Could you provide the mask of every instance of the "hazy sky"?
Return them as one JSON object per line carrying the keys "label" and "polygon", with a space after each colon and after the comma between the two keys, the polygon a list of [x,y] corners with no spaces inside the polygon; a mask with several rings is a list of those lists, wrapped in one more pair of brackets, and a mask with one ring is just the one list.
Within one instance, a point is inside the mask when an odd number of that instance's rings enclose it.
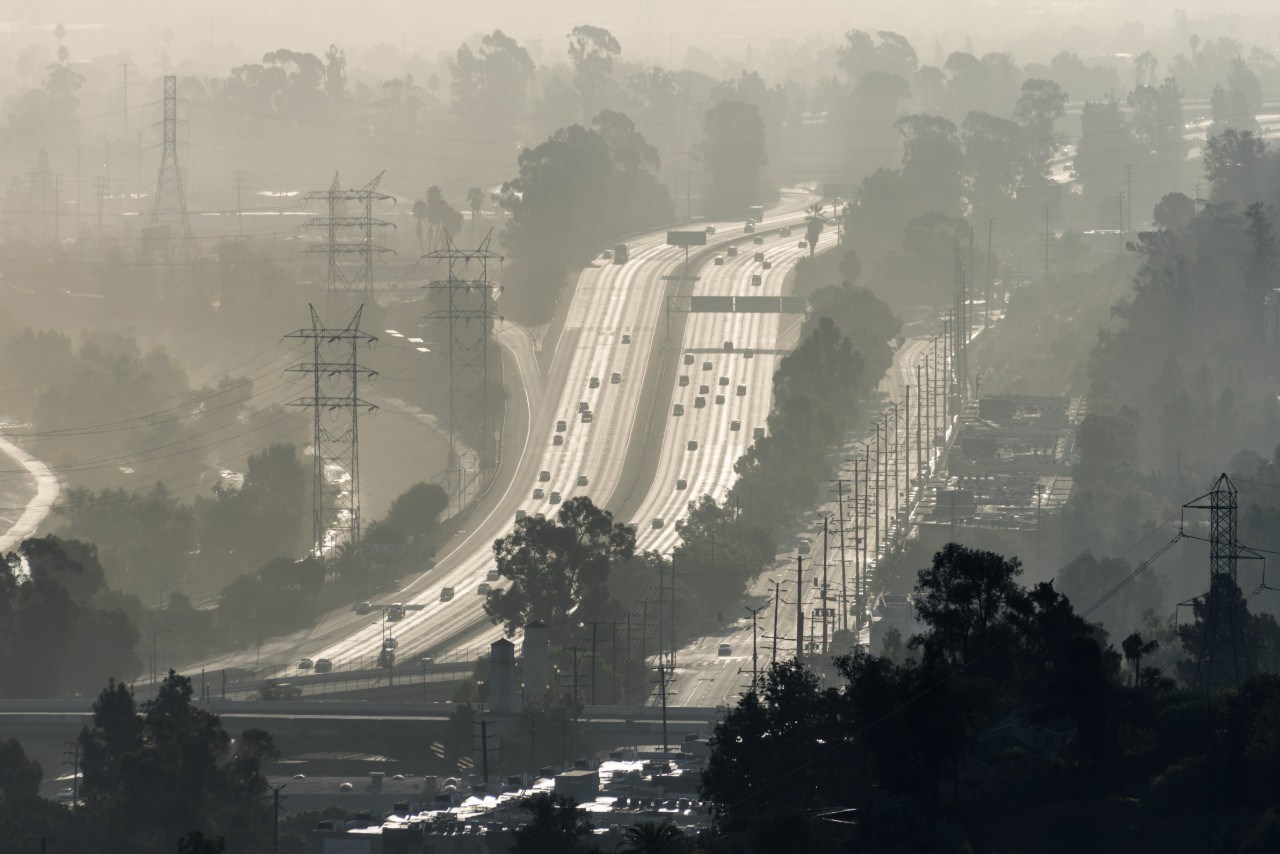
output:
{"label": "hazy sky", "polygon": [[1252,0],[1041,0],[920,0],[911,4],[892,0],[635,0],[474,0],[458,4],[426,0],[365,0],[349,3],[319,0],[0,0],[0,22],[5,22],[10,44],[61,22],[69,28],[68,47],[81,54],[126,49],[141,55],[162,49],[165,30],[173,30],[172,55],[181,58],[203,41],[235,45],[247,62],[278,46],[316,51],[333,41],[349,49],[388,44],[429,55],[452,48],[475,33],[501,28],[523,41],[543,43],[557,54],[563,54],[563,36],[577,23],[591,23],[609,28],[620,40],[628,58],[680,62],[691,43],[729,60],[767,49],[776,38],[830,43],[847,29],[894,29],[909,37],[929,62],[936,41],[946,51],[963,48],[970,38],[977,53],[1010,49],[1016,39],[1024,61],[1096,41],[1098,53],[1116,49],[1115,36],[1125,22],[1141,21],[1143,38],[1166,36],[1173,32],[1178,8],[1186,11],[1201,38],[1230,33],[1254,43],[1275,44],[1280,28],[1272,5]]}

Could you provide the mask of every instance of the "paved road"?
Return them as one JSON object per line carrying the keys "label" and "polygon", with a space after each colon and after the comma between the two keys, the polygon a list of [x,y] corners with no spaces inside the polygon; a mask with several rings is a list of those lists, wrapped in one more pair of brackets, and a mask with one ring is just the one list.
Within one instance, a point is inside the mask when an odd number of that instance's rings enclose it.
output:
{"label": "paved road", "polygon": [[[601,260],[584,270],[575,286],[564,325],[545,375],[535,375],[532,353],[508,332],[500,333],[499,341],[515,348],[509,364],[523,375],[519,385],[530,392],[515,404],[531,427],[519,451],[503,461],[511,472],[473,515],[470,529],[440,553],[436,566],[407,581],[398,592],[381,596],[379,601],[401,601],[414,607],[403,621],[389,626],[399,641],[399,657],[461,645],[479,645],[499,635],[483,614],[477,588],[492,567],[491,542],[509,531],[517,511],[554,513],[549,495],[556,490],[563,500],[586,493],[607,506],[623,477],[636,418],[661,323],[668,278],[681,273],[684,251],[665,245],[665,230],[630,240],[631,260],[618,266]],[[260,659],[274,663],[276,676],[292,676],[297,659],[327,657],[337,664],[376,653],[385,628],[379,613],[362,616],[344,610],[330,615],[314,628],[263,644]],[[800,224],[809,196],[789,196],[761,228]],[[254,668],[257,650],[226,656],[198,666]],[[714,223],[717,232],[707,241],[713,246],[743,239],[740,223]],[[593,413],[592,423],[583,423],[578,411],[583,401]],[[456,590],[452,601],[441,602],[440,590],[447,586]],[[552,444],[554,435],[563,435],[563,445]],[[544,489],[544,498],[533,498],[535,488]],[[599,378],[599,386],[592,389],[591,377]],[[538,383],[547,392],[537,396]]]}

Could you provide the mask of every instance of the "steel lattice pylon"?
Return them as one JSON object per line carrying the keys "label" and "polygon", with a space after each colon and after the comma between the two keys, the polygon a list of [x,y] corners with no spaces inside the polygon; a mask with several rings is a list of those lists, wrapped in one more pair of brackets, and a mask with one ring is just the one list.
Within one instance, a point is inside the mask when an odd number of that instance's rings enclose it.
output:
{"label": "steel lattice pylon", "polygon": [[315,554],[322,555],[341,542],[356,543],[361,533],[359,480],[358,419],[360,409],[374,411],[378,407],[359,398],[359,382],[361,375],[370,380],[377,375],[375,371],[362,367],[357,358],[360,344],[376,344],[376,337],[360,331],[359,326],[363,309],[362,304],[345,328],[325,328],[313,306],[309,306],[313,326],[288,334],[288,338],[310,341],[312,345],[312,360],[288,369],[293,372],[311,374],[313,382],[312,395],[295,400],[291,405],[313,409],[314,422],[313,457],[313,538]]}
{"label": "steel lattice pylon", "polygon": [[177,151],[177,76],[165,76],[164,81],[163,118],[163,147],[150,221],[151,226],[166,224],[176,219],[180,225],[184,237],[190,237],[190,227]]}
{"label": "steel lattice pylon", "polygon": [[[1231,680],[1237,688],[1251,674],[1247,647],[1243,636],[1244,602],[1239,592],[1237,576],[1238,562],[1242,555],[1254,557],[1254,553],[1241,547],[1237,538],[1237,490],[1224,472],[1219,478],[1211,491],[1183,507],[1190,509],[1206,509],[1210,511],[1210,587],[1203,604],[1204,628],[1194,672],[1193,689],[1197,691],[1211,691],[1219,682]],[[1225,676],[1222,671],[1223,666],[1230,670]],[[1219,668],[1218,675],[1214,675],[1215,665]]]}
{"label": "steel lattice pylon", "polygon": [[429,292],[442,295],[447,302],[446,306],[427,315],[426,320],[448,322],[449,393],[449,432],[450,468],[455,468],[459,459],[457,441],[473,444],[479,457],[479,470],[486,473],[496,467],[495,435],[489,389],[489,351],[493,322],[502,318],[493,311],[493,304],[500,287],[489,280],[489,262],[502,260],[502,256],[490,251],[491,231],[475,249],[459,249],[445,230],[445,247],[428,253],[422,257],[446,268],[446,278],[432,281],[426,287]]}
{"label": "steel lattice pylon", "polygon": [[[303,202],[324,201],[327,211],[325,216],[309,218],[302,227],[324,229],[325,244],[307,247],[304,252],[326,254],[328,259],[327,285],[331,293],[338,288],[370,290],[373,282],[373,259],[375,255],[395,251],[374,243],[374,229],[395,228],[394,224],[373,217],[373,204],[377,201],[393,200],[392,196],[377,192],[382,172],[361,189],[340,189],[339,177],[336,171],[329,190],[309,192],[302,197]],[[360,263],[352,271],[341,262],[348,255],[357,255]],[[353,217],[346,215],[347,203],[357,203],[359,213]],[[358,231],[358,240],[344,240],[343,236],[352,229]]]}

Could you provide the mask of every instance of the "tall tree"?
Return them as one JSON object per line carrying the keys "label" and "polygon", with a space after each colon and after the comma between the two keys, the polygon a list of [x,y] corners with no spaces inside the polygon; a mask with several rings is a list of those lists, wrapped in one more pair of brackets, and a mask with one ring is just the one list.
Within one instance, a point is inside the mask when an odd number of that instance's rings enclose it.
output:
{"label": "tall tree", "polygon": [[501,623],[510,635],[534,620],[543,621],[553,639],[566,640],[578,621],[602,613],[607,597],[607,582],[612,564],[630,559],[635,551],[635,532],[626,524],[614,522],[612,514],[597,507],[585,495],[565,501],[554,519],[524,518],[509,535],[493,543],[497,571],[512,583],[505,589],[492,589],[485,602],[485,611],[494,622]]}
{"label": "tall tree", "polygon": [[738,219],[746,216],[748,208],[759,202],[759,170],[767,163],[763,122],[756,107],[740,101],[723,100],[707,111],[704,121],[704,140],[698,149],[711,183],[707,191],[707,217],[718,219]]}

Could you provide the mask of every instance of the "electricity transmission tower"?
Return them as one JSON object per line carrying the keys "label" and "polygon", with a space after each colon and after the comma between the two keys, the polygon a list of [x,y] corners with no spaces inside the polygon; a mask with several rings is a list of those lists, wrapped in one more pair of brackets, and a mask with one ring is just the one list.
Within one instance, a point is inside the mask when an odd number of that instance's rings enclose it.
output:
{"label": "electricity transmission tower", "polygon": [[[341,189],[337,172],[328,190],[310,192],[301,197],[304,202],[323,201],[326,205],[326,215],[308,219],[302,227],[324,229],[325,243],[306,247],[305,252],[326,254],[328,263],[327,284],[330,294],[339,289],[357,290],[371,290],[373,278],[373,259],[375,255],[394,251],[374,243],[374,229],[394,228],[394,224],[373,217],[374,202],[389,200],[394,197],[376,191],[383,173],[379,174],[360,189]],[[353,268],[343,265],[343,258],[349,255],[358,255],[358,265]],[[348,203],[353,203],[358,208],[355,215],[348,215]],[[357,231],[357,239],[346,239],[351,230]]]}
{"label": "electricity transmission tower", "polygon": [[288,370],[312,376],[312,394],[296,400],[290,405],[311,408],[314,421],[313,468],[313,538],[315,553],[320,556],[340,542],[356,543],[360,536],[360,496],[359,489],[358,418],[360,410],[375,411],[378,407],[359,398],[359,378],[373,379],[377,372],[360,366],[357,356],[361,344],[372,346],[378,339],[359,330],[363,304],[344,328],[325,328],[313,306],[309,306],[312,325],[285,336],[311,342],[313,358]]}
{"label": "electricity transmission tower", "polygon": [[502,288],[489,280],[489,266],[492,261],[501,262],[503,257],[489,250],[492,232],[475,249],[460,249],[445,230],[445,246],[421,257],[435,263],[435,269],[444,268],[445,277],[425,285],[438,308],[427,315],[425,320],[442,321],[448,324],[449,411],[450,468],[457,468],[461,456],[458,441],[476,448],[481,474],[496,469],[495,428],[491,404],[489,355],[493,322],[503,319],[494,310],[494,300]]}
{"label": "electricity transmission tower", "polygon": [[164,81],[163,118],[163,147],[150,222],[150,226],[158,226],[176,221],[180,224],[183,238],[189,238],[191,233],[182,180],[177,154],[177,76],[165,76]]}
{"label": "electricity transmission tower", "polygon": [[[1219,478],[1211,491],[1185,505],[1184,509],[1206,509],[1210,511],[1210,587],[1203,604],[1203,630],[1193,678],[1193,690],[1208,692],[1218,687],[1215,680],[1232,682],[1236,688],[1251,675],[1248,651],[1243,635],[1243,625],[1246,615],[1244,602],[1238,591],[1237,570],[1238,560],[1243,556],[1250,559],[1260,556],[1237,541],[1237,491],[1225,472]],[[1219,668],[1218,676],[1214,676],[1215,665]]]}

